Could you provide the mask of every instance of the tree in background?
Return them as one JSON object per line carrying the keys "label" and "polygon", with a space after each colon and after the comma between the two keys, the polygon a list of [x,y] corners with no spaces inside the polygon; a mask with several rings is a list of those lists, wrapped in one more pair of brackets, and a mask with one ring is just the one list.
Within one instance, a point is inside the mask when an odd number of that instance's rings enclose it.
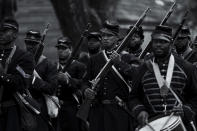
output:
{"label": "tree in background", "polygon": [[15,15],[16,10],[17,12],[17,4],[16,0],[0,0],[0,22],[4,19],[2,18],[9,17],[14,17]]}

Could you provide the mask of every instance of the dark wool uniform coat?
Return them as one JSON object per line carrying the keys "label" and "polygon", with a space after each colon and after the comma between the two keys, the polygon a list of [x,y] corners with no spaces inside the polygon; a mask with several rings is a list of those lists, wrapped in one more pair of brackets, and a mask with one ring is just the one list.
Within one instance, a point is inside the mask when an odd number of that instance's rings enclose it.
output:
{"label": "dark wool uniform coat", "polygon": [[[85,71],[85,65],[75,60],[74,60],[68,68],[67,71],[71,77],[69,83],[64,82],[60,81],[58,83],[57,95],[58,97],[62,102],[61,108],[59,116],[60,122],[60,126],[62,131],[81,131],[82,129],[82,121],[76,117],[76,113],[78,110],[81,103],[82,96],[81,89],[82,79],[84,75]],[[57,66],[58,72],[62,72],[63,68],[58,64]],[[78,97],[74,97],[74,95],[76,96]]]}
{"label": "dark wool uniform coat", "polygon": [[[132,92],[131,92],[129,104],[133,114],[137,118],[138,114],[142,111],[146,111],[150,114],[149,115],[150,118],[156,116],[163,114],[164,114],[165,104],[167,104],[166,110],[170,112],[177,103],[175,98],[170,91],[169,93],[168,91],[167,99],[165,100],[161,97],[160,93],[160,89],[158,85],[153,71],[152,64],[151,64],[147,62],[146,63],[139,67],[138,73],[137,73]],[[196,68],[191,64],[178,57],[175,57],[175,64],[171,83],[171,87],[182,101],[184,106],[185,105],[189,106],[192,110],[196,112],[197,95],[197,75]],[[165,76],[167,71],[168,61],[165,62],[159,65],[160,71],[161,71],[161,75]],[[189,122],[185,122],[185,124],[189,129],[188,123]],[[183,119],[186,120],[186,117]]]}
{"label": "dark wool uniform coat", "polygon": [[35,69],[36,71],[42,79],[36,78],[34,82],[31,86],[30,91],[32,95],[37,101],[40,104],[41,108],[41,112],[43,116],[44,117],[40,117],[40,116],[36,119],[38,119],[38,127],[37,131],[47,131],[51,130],[51,126],[48,123],[48,121],[50,121],[47,111],[47,109],[45,99],[43,95],[43,93],[50,95],[54,95],[57,87],[57,70],[55,64],[48,60],[46,57],[42,56],[41,57]]}
{"label": "dark wool uniform coat", "polygon": [[[8,108],[2,108],[3,112],[3,115],[0,115],[0,131],[22,131],[20,123],[20,114],[18,106],[13,96],[13,92],[14,93],[17,91],[22,91],[27,87],[25,84],[25,76],[22,75],[16,68],[18,65],[26,74],[31,75],[33,72],[34,66],[34,62],[33,57],[32,55],[18,48],[16,48],[16,50],[14,54],[8,67],[7,74],[0,74],[0,82],[2,87],[2,85],[4,86],[4,90],[2,99],[2,103],[5,102],[9,101],[13,101],[15,104],[15,105],[7,107]],[[11,51],[7,50],[0,50],[1,58],[4,66],[5,62],[5,61],[8,57]]]}
{"label": "dark wool uniform coat", "polygon": [[[95,101],[92,106],[90,110],[89,117],[90,127],[90,131],[127,131],[130,129],[130,125],[129,121],[130,121],[128,114],[120,107],[115,103],[113,101],[116,95],[117,96],[118,96],[126,102],[128,101],[129,90],[120,79],[117,74],[115,70],[111,68],[103,80],[99,83],[99,87],[100,87],[99,91],[97,94]],[[90,85],[88,85],[88,80],[93,80],[102,68],[106,62],[106,55],[104,51],[96,55],[91,57],[88,66],[87,75],[85,79],[87,82],[86,84],[90,87]],[[111,103],[105,103],[103,102],[107,100],[111,101]]]}

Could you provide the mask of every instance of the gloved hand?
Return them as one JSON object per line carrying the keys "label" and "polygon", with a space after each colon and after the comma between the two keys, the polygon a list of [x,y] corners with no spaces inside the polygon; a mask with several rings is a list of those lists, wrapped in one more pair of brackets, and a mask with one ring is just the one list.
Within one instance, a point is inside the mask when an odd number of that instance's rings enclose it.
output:
{"label": "gloved hand", "polygon": [[148,122],[148,116],[149,116],[147,112],[145,111],[141,111],[137,117],[137,120],[140,125],[143,126]]}
{"label": "gloved hand", "polygon": [[92,100],[95,99],[96,93],[95,91],[89,88],[87,88],[87,90],[86,88],[84,92],[85,98]]}

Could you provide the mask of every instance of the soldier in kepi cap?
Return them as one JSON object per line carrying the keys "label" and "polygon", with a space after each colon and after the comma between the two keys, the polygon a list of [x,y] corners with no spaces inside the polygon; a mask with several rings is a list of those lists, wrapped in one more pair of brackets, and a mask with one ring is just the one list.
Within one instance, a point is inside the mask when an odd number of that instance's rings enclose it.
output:
{"label": "soldier in kepi cap", "polygon": [[30,77],[33,72],[34,66],[33,56],[31,54],[24,51],[15,46],[15,39],[17,38],[18,30],[18,23],[12,18],[8,18],[4,19],[2,24],[0,28],[0,82],[1,80],[0,89],[0,130],[3,131],[23,131],[22,128],[24,129],[23,125],[21,122],[21,112],[20,112],[18,104],[15,99],[14,95],[16,92],[20,92],[25,90],[27,88],[26,83],[27,85],[26,80],[31,78]]}
{"label": "soldier in kepi cap", "polygon": [[120,28],[117,22],[115,21],[110,20],[106,20],[103,25],[103,28],[100,30],[102,39],[102,49],[105,50],[106,53],[109,54],[115,49],[116,49],[116,48],[118,44],[118,40],[120,39],[119,34],[119,28]]}
{"label": "soldier in kepi cap", "polygon": [[175,46],[177,54],[184,59],[192,63],[197,62],[197,54],[196,50],[195,50],[190,47],[191,45],[191,35],[190,30],[188,26],[183,26],[178,36],[176,41],[175,42]]}
{"label": "soldier in kepi cap", "polygon": [[60,37],[56,45],[59,60],[57,64],[58,76],[58,84],[57,95],[61,102],[61,108],[59,116],[61,130],[64,131],[84,131],[85,129],[84,125],[81,120],[76,117],[76,113],[78,110],[81,103],[82,97],[82,88],[81,90],[82,79],[84,75],[85,71],[85,65],[76,60],[73,60],[69,66],[64,72],[64,68],[67,63],[67,60],[71,57],[72,49],[72,45],[73,43],[69,37]]}
{"label": "soldier in kepi cap", "polygon": [[[55,64],[51,62],[48,58],[43,55],[41,55],[41,56],[36,64],[36,65],[34,69],[33,78],[30,85],[30,92],[32,95],[37,101],[41,106],[41,109],[42,117],[38,116],[37,118],[38,124],[38,128],[35,130],[38,131],[50,131],[50,130],[55,127],[51,127],[50,122],[51,124],[51,116],[49,116],[47,112],[48,112],[46,105],[46,102],[43,94],[52,95],[54,95],[57,87],[57,70]],[[31,53],[33,55],[35,55],[37,49],[41,41],[41,37],[42,37],[40,32],[36,30],[30,30],[26,32],[25,43],[27,51]]]}
{"label": "soldier in kepi cap", "polygon": [[100,52],[101,50],[101,38],[102,40],[101,35],[99,32],[90,32],[87,37],[88,41],[88,50],[89,56],[94,55]]}
{"label": "soldier in kepi cap", "polygon": [[87,46],[88,51],[87,53],[85,52],[81,52],[79,56],[78,60],[86,65],[86,69],[87,67],[87,65],[89,60],[91,56],[98,54],[101,50],[101,36],[99,32],[90,32],[87,36],[87,41],[88,39]]}
{"label": "soldier in kepi cap", "polygon": [[[142,47],[141,47],[144,41],[144,34],[143,34],[144,32],[142,27],[140,26],[141,27],[137,28],[136,32],[134,34],[130,39],[127,45],[126,50],[129,54],[132,54],[136,56],[136,57],[140,57],[139,56],[142,51]],[[130,26],[128,31],[130,31],[131,28],[133,28],[133,26]]]}
{"label": "soldier in kepi cap", "polygon": [[[192,130],[192,125],[190,125],[193,120],[194,122],[194,116],[197,108],[196,107],[197,97],[196,68],[191,64],[176,56],[172,54],[172,29],[167,26],[157,26],[152,35],[152,49],[154,57],[146,62],[137,69],[139,69],[136,73],[136,78],[133,83],[133,89],[130,95],[130,99],[129,103],[131,111],[134,116],[138,121],[139,125],[143,126],[147,124],[149,119],[153,118],[157,116],[166,115],[173,113],[179,116],[179,115],[184,119],[182,119],[187,129],[188,130]],[[162,130],[161,128],[157,130]]]}
{"label": "soldier in kepi cap", "polygon": [[105,27],[101,29],[102,43],[102,47],[104,49],[95,55],[91,56],[88,65],[86,78],[85,76],[84,81],[84,88],[86,88],[84,92],[85,98],[88,99],[94,99],[94,101],[90,109],[89,115],[89,119],[90,131],[129,131],[130,129],[130,118],[128,114],[121,108],[119,106],[116,102],[115,99],[116,96],[120,97],[123,101],[127,102],[130,89],[125,83],[125,82],[120,75],[116,67],[111,68],[107,73],[105,77],[100,81],[98,86],[99,88],[98,92],[93,91],[89,81],[93,80],[97,75],[103,67],[107,61],[108,61],[111,54],[116,47],[119,39],[119,26],[116,22],[106,21],[105,20],[104,26]]}

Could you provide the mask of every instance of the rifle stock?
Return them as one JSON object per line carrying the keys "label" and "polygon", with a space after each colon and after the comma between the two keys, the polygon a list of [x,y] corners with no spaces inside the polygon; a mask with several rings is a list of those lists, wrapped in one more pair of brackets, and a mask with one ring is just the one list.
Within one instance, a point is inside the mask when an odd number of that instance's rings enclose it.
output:
{"label": "rifle stock", "polygon": [[40,42],[39,47],[38,47],[34,56],[36,64],[38,63],[39,59],[43,52],[44,46],[44,41],[46,36],[49,29],[50,24],[48,23],[46,27],[43,32],[41,41]]}
{"label": "rifle stock", "polygon": [[78,50],[79,50],[82,43],[84,39],[85,35],[89,30],[89,28],[92,26],[90,25],[92,24],[88,23],[86,28],[84,32],[82,34],[79,41],[75,47],[70,57],[67,61],[65,66],[63,70],[63,72],[66,72],[67,69],[72,62],[74,58],[75,60],[76,54],[77,56]]}
{"label": "rifle stock", "polygon": [[[175,1],[163,19],[160,23],[159,25],[164,25],[167,21],[173,12],[175,8],[176,4],[176,3]],[[145,55],[149,52],[150,52],[151,48],[151,40],[142,52],[139,57],[141,59],[143,59]]]}
{"label": "rifle stock", "polygon": [[[119,46],[115,51],[115,52],[120,53],[121,50],[125,47],[128,42],[128,41],[132,36],[140,25],[141,25],[143,21],[146,16],[146,15],[150,9],[151,8],[147,8],[136,23],[133,27],[125,37]],[[98,86],[97,86],[100,81],[101,81],[103,77],[104,78],[110,68],[111,68],[112,64],[112,60],[110,59],[104,66],[92,82],[93,83],[92,88],[95,92],[98,92],[99,88]],[[85,99],[85,100],[81,106],[76,116],[84,121],[86,121],[88,117],[89,112],[91,105],[91,104],[93,100],[87,99]]]}

